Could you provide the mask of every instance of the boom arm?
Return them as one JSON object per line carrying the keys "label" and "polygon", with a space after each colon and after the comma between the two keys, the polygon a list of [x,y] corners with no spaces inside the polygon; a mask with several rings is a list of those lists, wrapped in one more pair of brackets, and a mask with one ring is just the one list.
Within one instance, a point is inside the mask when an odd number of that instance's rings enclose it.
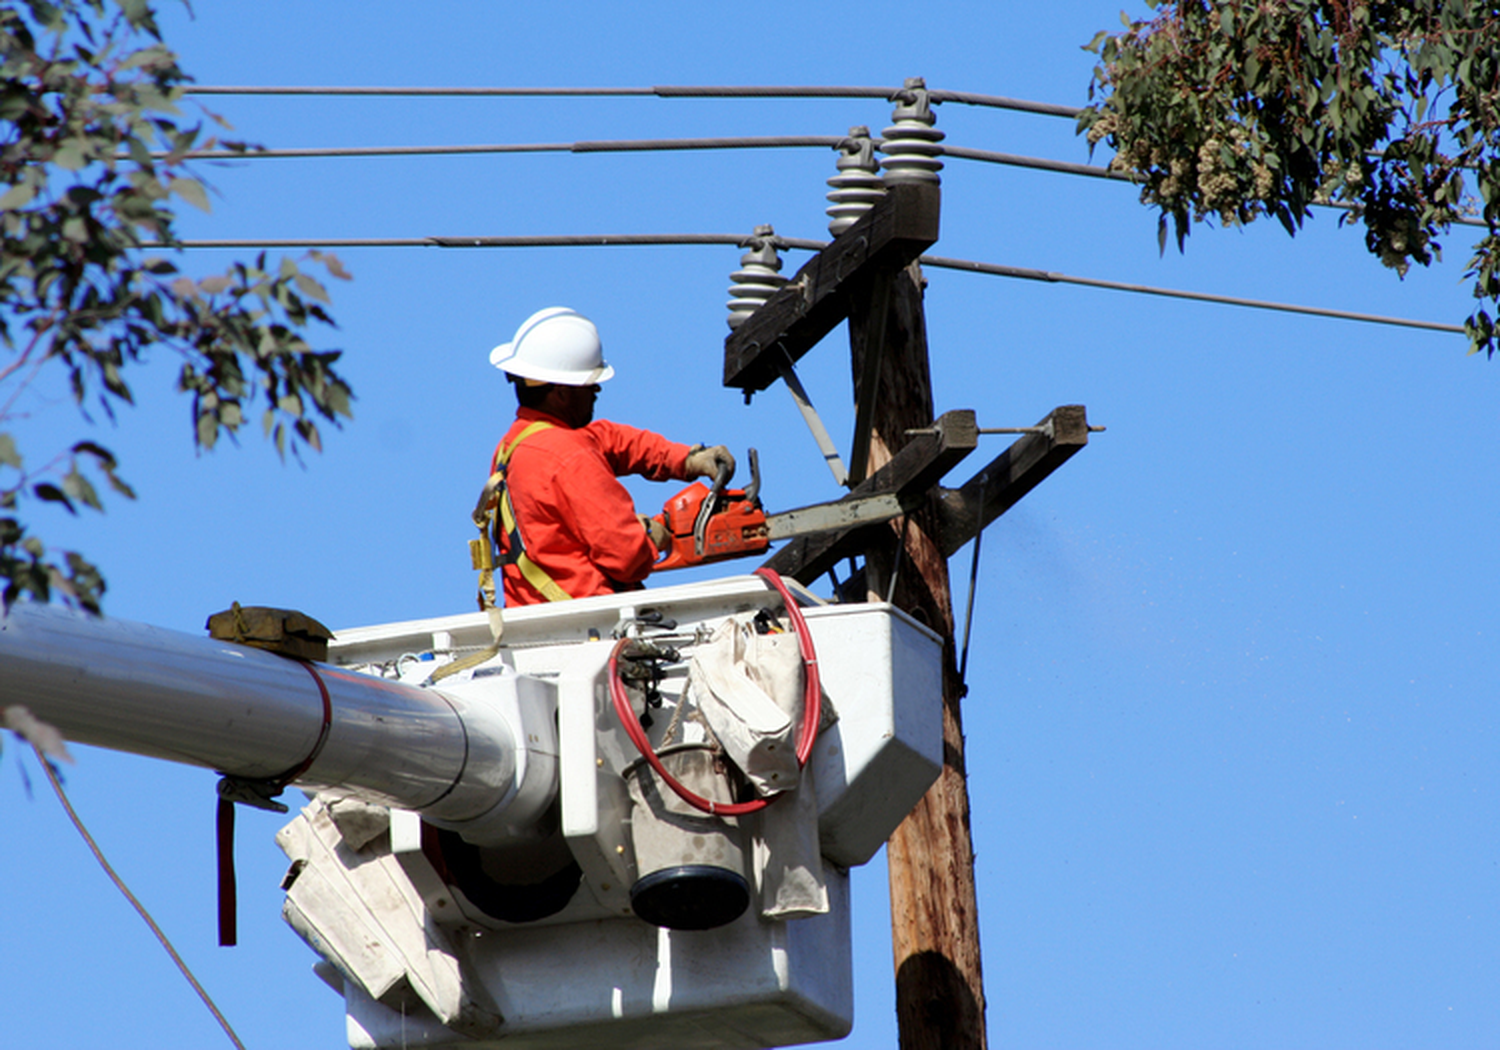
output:
{"label": "boom arm", "polygon": [[[504,716],[503,705],[467,702],[462,697],[287,658],[243,646],[122,621],[95,619],[52,606],[17,603],[0,622],[0,705],[22,704],[74,741],[182,763],[205,766],[236,777],[263,779],[283,774],[317,755],[295,782],[311,789],[332,787],[377,804],[417,811],[439,826],[462,826],[467,838],[484,840],[483,826],[513,799],[527,763],[517,752],[523,729]],[[513,685],[523,691],[549,688],[542,683],[509,675]],[[327,709],[327,739],[317,748]]]}

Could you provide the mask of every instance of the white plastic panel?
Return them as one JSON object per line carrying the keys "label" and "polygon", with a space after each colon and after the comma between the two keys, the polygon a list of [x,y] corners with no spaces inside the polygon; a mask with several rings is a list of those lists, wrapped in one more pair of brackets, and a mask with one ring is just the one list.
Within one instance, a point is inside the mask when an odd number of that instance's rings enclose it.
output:
{"label": "white plastic panel", "polygon": [[[725,616],[781,603],[764,581],[752,576],[509,611],[500,657],[443,681],[441,688],[479,704],[486,682],[517,676],[543,681],[556,696],[557,750],[563,833],[584,874],[583,888],[560,913],[534,923],[513,926],[468,911],[459,954],[505,1021],[491,1041],[469,1042],[420,1012],[403,1016],[351,986],[346,993],[352,1046],[456,1046],[532,1050],[580,1046],[717,1048],[778,1046],[840,1038],[853,1019],[847,868],[867,862],[941,771],[941,644],[935,634],[886,604],[824,605],[809,597],[804,613],[815,644],[825,693],[838,719],[824,730],[810,760],[818,798],[820,847],[828,860],[829,914],[787,922],[763,922],[753,908],[730,926],[698,932],[658,930],[629,914],[629,887],[635,876],[629,825],[629,800],[620,772],[638,756],[618,723],[607,689],[607,662],[616,631],[648,609],[675,622],[670,643],[687,655]],[[420,681],[439,663],[491,640],[484,616],[468,615],[339,632],[331,658],[344,665]],[[659,740],[685,685],[685,664],[669,666],[651,738]],[[421,869],[421,855],[408,852],[402,860]]]}
{"label": "white plastic panel", "polygon": [[[824,856],[848,868],[867,862],[940,773],[942,760],[941,643],[938,635],[887,603],[826,605],[809,596],[804,613],[816,645],[824,691],[838,713],[838,722],[825,730],[813,753]],[[760,577],[740,576],[686,585],[507,610],[502,660],[522,674],[555,680],[562,676],[592,681],[598,753],[605,773],[621,771],[636,756],[609,706],[603,675],[614,629],[648,608],[677,623],[677,635],[708,631],[725,616],[780,602]],[[331,647],[331,658],[341,663],[392,663],[403,655],[432,649],[435,637],[458,647],[486,645],[490,638],[486,617],[476,614],[341,631]],[[678,671],[661,687],[670,704],[683,684]],[[421,679],[435,663],[407,664],[407,680]],[[601,797],[611,796],[609,785],[600,783]]]}
{"label": "white plastic panel", "polygon": [[380,1005],[351,985],[346,998],[351,1046],[370,1048],[460,1046],[474,1050],[553,1050],[604,1045],[615,1050],[719,1050],[786,1045],[842,1038],[852,1026],[853,998],[847,875],[829,873],[830,914],[788,923],[765,923],[748,914],[728,927],[702,932],[665,932],[631,918],[472,935],[463,950],[504,1019],[496,1039],[476,1041],[457,1036],[420,1012],[403,1014]]}
{"label": "white plastic panel", "polygon": [[822,606],[804,612],[815,641],[826,694],[840,718],[821,735],[813,751],[812,764],[818,792],[820,843],[824,857],[847,868],[868,862],[939,775],[942,767],[942,714],[941,643],[938,636],[903,613],[885,604]]}

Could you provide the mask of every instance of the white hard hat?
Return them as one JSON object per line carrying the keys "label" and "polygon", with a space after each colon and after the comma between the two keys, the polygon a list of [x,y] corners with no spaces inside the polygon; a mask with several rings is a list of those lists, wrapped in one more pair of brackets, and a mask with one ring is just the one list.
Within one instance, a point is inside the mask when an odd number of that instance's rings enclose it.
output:
{"label": "white hard hat", "polygon": [[511,341],[496,347],[490,353],[490,363],[511,375],[542,382],[573,386],[585,386],[605,381],[613,376],[615,370],[602,359],[602,345],[595,325],[571,308],[551,307],[537,312],[524,321]]}

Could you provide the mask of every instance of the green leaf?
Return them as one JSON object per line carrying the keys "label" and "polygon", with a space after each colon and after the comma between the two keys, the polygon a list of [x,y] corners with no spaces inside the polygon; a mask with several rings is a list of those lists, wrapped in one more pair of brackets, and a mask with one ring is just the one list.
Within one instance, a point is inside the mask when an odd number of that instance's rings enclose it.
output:
{"label": "green leaf", "polygon": [[77,171],[85,167],[88,161],[83,146],[75,141],[69,140],[54,152],[51,159],[54,164],[66,170]]}
{"label": "green leaf", "polygon": [[104,508],[99,500],[94,486],[74,467],[63,476],[62,489],[69,497],[90,507],[101,512]]}
{"label": "green leaf", "polygon": [[76,514],[76,510],[66,494],[55,485],[45,482],[36,484],[33,488],[33,493],[37,498],[47,502],[55,502],[63,504],[70,513]]}
{"label": "green leaf", "polygon": [[33,200],[36,196],[38,191],[37,187],[28,183],[22,183],[11,187],[0,199],[0,210],[18,210]]}
{"label": "green leaf", "polygon": [[331,302],[326,291],[321,284],[307,274],[298,273],[295,279],[296,286],[308,297],[324,303]]}
{"label": "green leaf", "polygon": [[8,466],[18,469],[22,468],[22,458],[17,449],[15,441],[12,435],[4,432],[0,432],[0,466]]}
{"label": "green leaf", "polygon": [[204,212],[211,212],[210,203],[205,189],[202,183],[195,179],[187,178],[174,178],[169,180],[168,184],[169,190]]}
{"label": "green leaf", "polygon": [[330,275],[341,280],[353,280],[352,275],[342,264],[339,258],[334,254],[315,250],[308,253],[310,258],[323,263]]}

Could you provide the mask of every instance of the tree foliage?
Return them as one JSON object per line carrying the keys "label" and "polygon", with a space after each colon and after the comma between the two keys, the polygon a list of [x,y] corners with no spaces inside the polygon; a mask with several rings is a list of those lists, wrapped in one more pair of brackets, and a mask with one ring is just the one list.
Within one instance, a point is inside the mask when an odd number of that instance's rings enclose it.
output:
{"label": "tree foliage", "polygon": [[1100,33],[1087,47],[1101,56],[1078,127],[1092,146],[1102,141],[1115,151],[1110,167],[1140,181],[1142,201],[1159,209],[1159,241],[1166,246],[1169,218],[1180,250],[1193,222],[1217,220],[1228,227],[1272,215],[1293,235],[1316,203],[1347,208],[1340,221],[1362,223],[1368,250],[1400,274],[1441,257],[1438,239],[1455,222],[1479,214],[1486,228],[1465,271],[1479,302],[1466,324],[1472,351],[1496,352],[1496,308],[1500,296],[1500,7],[1480,0],[1147,0],[1156,17],[1126,23],[1123,34]]}
{"label": "tree foliage", "polygon": [[[335,368],[339,353],[313,350],[301,332],[312,323],[332,326],[325,287],[289,258],[271,266],[263,256],[200,280],[183,274],[168,256],[177,243],[173,207],[182,202],[208,210],[208,186],[188,169],[189,151],[216,145],[245,149],[245,144],[201,140],[202,123],[187,120],[180,108],[188,78],[162,41],[153,10],[144,0],[0,0],[0,397],[0,605],[26,594],[44,601],[52,594],[96,612],[105,586],[98,569],[77,551],[50,552],[21,516],[45,503],[102,510],[99,485],[133,499],[112,452],[94,440],[81,440],[62,450],[23,455],[15,427],[27,414],[27,393],[52,374],[65,375],[72,398],[87,421],[93,408],[113,419],[115,407],[133,401],[125,371],[153,349],[178,355],[177,388],[191,397],[192,441],[209,450],[225,432],[233,436],[255,408],[279,453],[322,447],[317,420],[349,415],[350,390]],[[309,254],[336,277],[348,277],[333,256]]]}

